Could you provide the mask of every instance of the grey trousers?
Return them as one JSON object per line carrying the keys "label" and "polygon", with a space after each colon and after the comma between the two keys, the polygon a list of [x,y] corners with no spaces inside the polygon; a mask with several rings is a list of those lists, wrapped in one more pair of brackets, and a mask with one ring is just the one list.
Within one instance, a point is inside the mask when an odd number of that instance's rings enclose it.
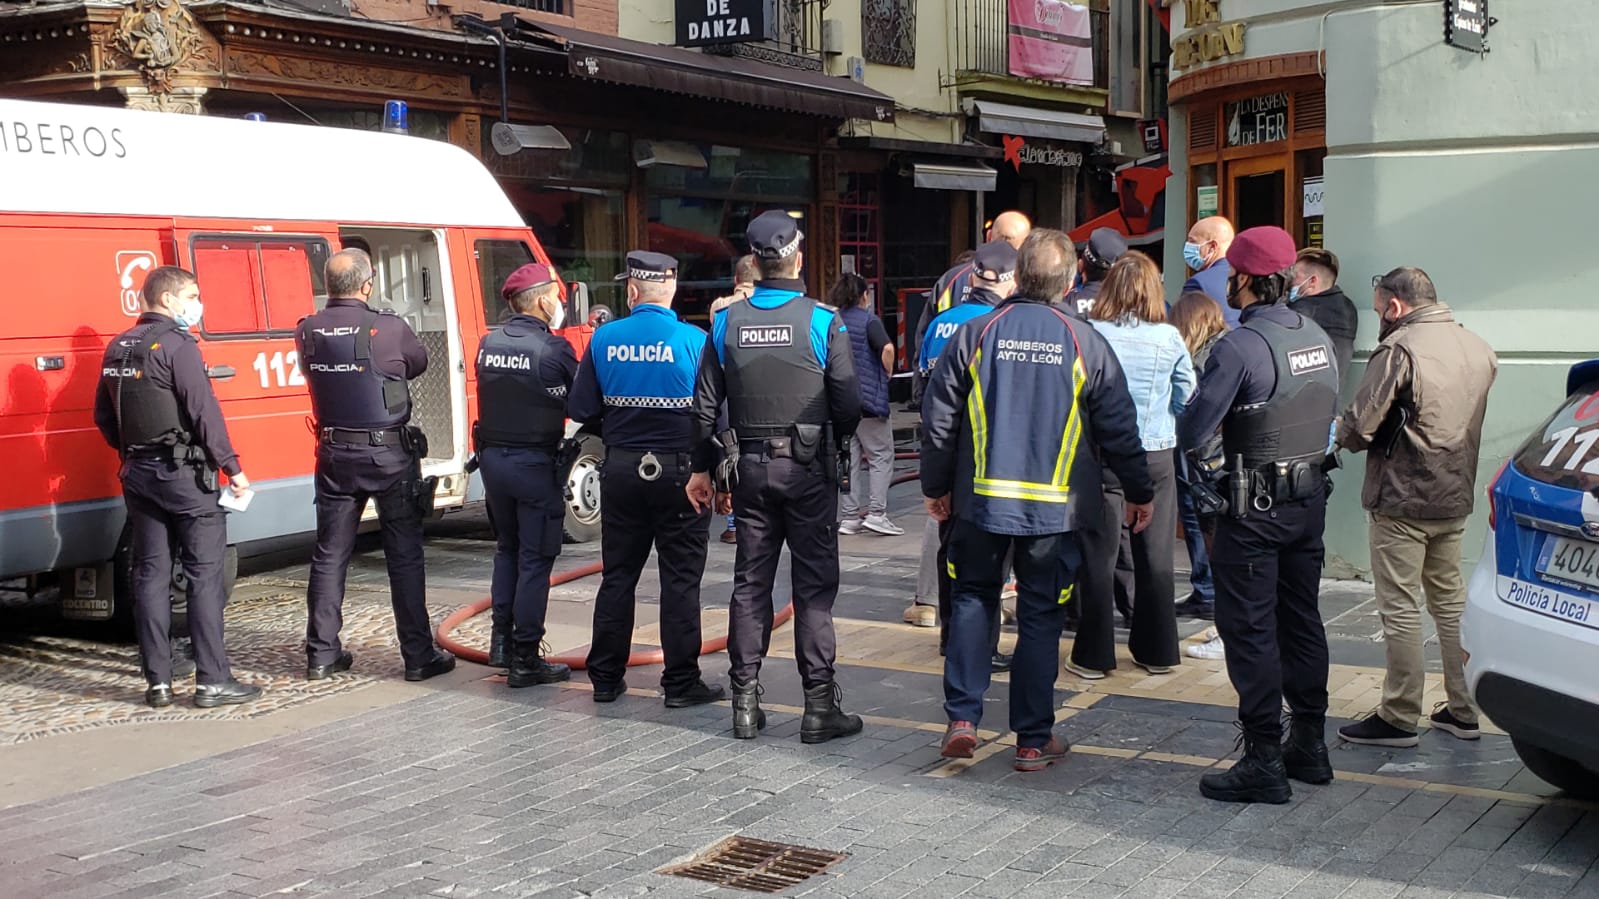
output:
{"label": "grey trousers", "polygon": [[[885,515],[888,492],[894,461],[894,446],[891,422],[887,418],[862,417],[851,443],[850,451],[854,462],[850,493],[840,498],[841,519],[863,518],[867,515]],[[865,469],[860,465],[863,455],[867,461]],[[863,511],[863,500],[867,503]]]}

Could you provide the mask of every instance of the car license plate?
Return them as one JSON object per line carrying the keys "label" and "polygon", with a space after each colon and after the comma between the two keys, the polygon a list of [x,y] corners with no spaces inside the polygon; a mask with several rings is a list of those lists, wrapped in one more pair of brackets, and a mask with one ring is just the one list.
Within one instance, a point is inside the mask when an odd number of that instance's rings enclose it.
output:
{"label": "car license plate", "polygon": [[1538,573],[1548,580],[1599,592],[1599,544],[1581,540],[1551,535],[1545,542],[1536,567]]}

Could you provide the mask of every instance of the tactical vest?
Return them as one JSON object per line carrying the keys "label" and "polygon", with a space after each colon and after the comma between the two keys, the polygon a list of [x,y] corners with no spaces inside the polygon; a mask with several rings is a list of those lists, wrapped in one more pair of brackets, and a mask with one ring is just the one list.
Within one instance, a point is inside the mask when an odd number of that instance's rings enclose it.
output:
{"label": "tactical vest", "polygon": [[173,446],[188,444],[191,428],[173,389],[155,384],[147,375],[147,367],[151,353],[168,334],[177,340],[185,339],[174,322],[166,319],[137,326],[122,334],[105,353],[101,379],[114,380],[109,386],[117,422],[122,454],[137,448],[162,445]]}
{"label": "tactical vest", "polygon": [[850,339],[854,364],[862,395],[862,409],[869,416],[885,419],[888,415],[888,378],[883,368],[880,355],[872,353],[868,336],[869,327],[875,316],[862,307],[854,306],[840,312]]}
{"label": "tactical vest", "polygon": [[357,430],[375,430],[400,426],[409,420],[411,407],[408,387],[404,377],[385,374],[372,363],[371,344],[379,319],[379,313],[363,310],[358,325],[334,325],[325,311],[302,319],[300,330],[304,367],[317,426]]}
{"label": "tactical vest", "polygon": [[1258,316],[1239,326],[1263,337],[1272,355],[1276,377],[1274,392],[1266,402],[1234,407],[1224,421],[1222,433],[1227,459],[1242,453],[1246,468],[1261,469],[1274,463],[1321,462],[1328,449],[1330,428],[1337,411],[1339,385],[1331,343],[1320,329],[1303,317],[1301,327],[1290,328]]}
{"label": "tactical vest", "polygon": [[[565,425],[565,406],[563,400],[552,396],[540,376],[541,361],[551,352],[551,336],[514,318],[501,327],[490,331],[481,341],[476,363],[479,404],[478,435],[486,446],[552,446],[563,437]],[[558,393],[564,395],[565,385],[552,385],[559,388]]]}
{"label": "tactical vest", "polygon": [[1066,295],[1064,303],[1067,308],[1082,317],[1087,318],[1096,302],[1103,284],[1103,281],[1085,282],[1085,283]]}
{"label": "tactical vest", "polygon": [[813,347],[811,332],[816,300],[798,295],[775,309],[761,309],[749,301],[733,305],[722,313],[726,316],[722,358],[730,424],[741,439],[758,439],[785,436],[791,424],[824,424],[830,420],[823,364]]}

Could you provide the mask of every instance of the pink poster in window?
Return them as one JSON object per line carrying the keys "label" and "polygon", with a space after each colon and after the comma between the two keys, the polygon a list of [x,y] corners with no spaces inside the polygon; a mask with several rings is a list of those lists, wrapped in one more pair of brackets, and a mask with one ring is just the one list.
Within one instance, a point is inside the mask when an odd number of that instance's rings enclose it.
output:
{"label": "pink poster in window", "polygon": [[1072,84],[1091,85],[1093,81],[1093,67],[1089,8],[1060,0],[1008,0],[1009,22],[1008,34],[1010,75]]}

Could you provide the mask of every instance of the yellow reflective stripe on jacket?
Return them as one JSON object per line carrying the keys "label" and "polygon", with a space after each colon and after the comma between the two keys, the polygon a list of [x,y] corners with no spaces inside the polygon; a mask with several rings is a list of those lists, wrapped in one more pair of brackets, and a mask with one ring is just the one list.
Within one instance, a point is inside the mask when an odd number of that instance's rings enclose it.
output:
{"label": "yellow reflective stripe on jacket", "polygon": [[975,478],[973,489],[976,494],[990,497],[1056,503],[1066,503],[1069,498],[1069,486],[999,479]]}
{"label": "yellow reflective stripe on jacket", "polygon": [[974,474],[979,480],[985,475],[987,460],[987,417],[979,371],[983,351],[980,346],[975,351],[969,367],[969,373],[972,379],[972,388],[969,392],[967,406],[972,430],[974,465]]}
{"label": "yellow reflective stripe on jacket", "polygon": [[1073,584],[1061,589],[1059,594],[1058,605],[1066,605],[1071,599],[1075,585]]}
{"label": "yellow reflective stripe on jacket", "polygon": [[1069,482],[1070,472],[1080,439],[1082,428],[1080,399],[1083,386],[1086,381],[1086,374],[1080,358],[1075,358],[1073,364],[1073,382],[1072,407],[1067,420],[1059,454],[1053,477],[1053,483],[1064,486]]}

